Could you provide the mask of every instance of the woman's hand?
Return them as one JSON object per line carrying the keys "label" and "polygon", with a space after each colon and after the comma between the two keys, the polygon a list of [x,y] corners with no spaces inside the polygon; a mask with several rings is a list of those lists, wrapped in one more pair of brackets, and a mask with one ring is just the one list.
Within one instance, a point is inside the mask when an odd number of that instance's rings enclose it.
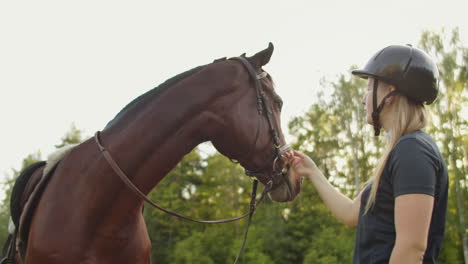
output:
{"label": "woman's hand", "polygon": [[307,177],[312,183],[323,201],[337,219],[348,226],[357,226],[360,204],[361,193],[354,201],[342,194],[328,182],[327,178],[322,174],[314,162],[306,155],[298,151],[293,151],[283,154],[284,158],[290,165],[290,173],[292,177]]}
{"label": "woman's hand", "polygon": [[284,152],[283,156],[291,166],[290,171],[295,177],[308,177],[310,180],[318,171],[318,169],[314,162],[305,154],[301,152],[293,150],[285,153]]}

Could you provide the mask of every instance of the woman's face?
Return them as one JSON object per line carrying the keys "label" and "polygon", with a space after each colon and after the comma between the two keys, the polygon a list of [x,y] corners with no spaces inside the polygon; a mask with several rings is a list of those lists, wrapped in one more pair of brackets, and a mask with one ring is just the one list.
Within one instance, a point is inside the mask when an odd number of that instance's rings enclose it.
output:
{"label": "woman's face", "polygon": [[[367,91],[364,97],[362,98],[361,103],[365,106],[367,123],[372,125],[373,123],[372,117],[373,107],[373,88],[375,79],[369,76],[367,83]],[[384,82],[380,82],[377,91],[377,107],[381,103],[384,97],[389,93],[395,89],[392,85],[388,85],[383,83]],[[385,105],[384,110],[388,109],[391,99],[392,98],[388,98]],[[380,121],[382,121],[385,117],[385,110],[380,114]]]}
{"label": "woman's face", "polygon": [[365,107],[366,113],[366,117],[367,123],[372,125],[373,124],[372,119],[372,115],[373,107],[372,103],[373,93],[373,87],[374,79],[370,77],[367,80],[367,91],[363,98],[362,98],[361,102]]}

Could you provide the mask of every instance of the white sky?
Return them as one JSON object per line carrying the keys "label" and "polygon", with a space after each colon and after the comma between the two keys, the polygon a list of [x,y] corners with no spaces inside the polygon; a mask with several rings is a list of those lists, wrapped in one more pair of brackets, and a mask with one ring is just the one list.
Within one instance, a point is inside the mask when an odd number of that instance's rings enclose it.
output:
{"label": "white sky", "polygon": [[387,1],[367,0],[340,1],[336,0],[310,1],[241,0],[231,1],[90,1],[59,1],[44,0],[40,1],[0,1],[0,180],[14,168],[19,168],[21,160],[30,153],[40,150],[45,159],[73,123],[89,136],[106,125],[122,107],[139,95],[177,74],[220,57],[237,56],[244,52],[251,55],[266,47],[271,40],[276,47],[270,63],[265,68],[275,79],[277,90],[285,102],[283,114],[283,131],[287,134],[287,124],[290,119],[305,112],[315,97],[322,77],[332,78],[341,73],[346,73],[351,65],[363,65],[373,53],[387,45],[412,43],[416,45],[423,30],[439,30],[444,26],[450,29],[458,25],[465,46],[468,38],[467,0],[422,1],[397,0]]}

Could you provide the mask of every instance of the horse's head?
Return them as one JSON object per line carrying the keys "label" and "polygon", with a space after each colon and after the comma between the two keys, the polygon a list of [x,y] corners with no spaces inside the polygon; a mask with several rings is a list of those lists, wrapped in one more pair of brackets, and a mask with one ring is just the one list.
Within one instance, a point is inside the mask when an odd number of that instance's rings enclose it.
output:
{"label": "horse's head", "polygon": [[271,76],[262,70],[262,66],[266,65],[269,61],[273,51],[273,46],[270,42],[269,47],[251,57],[242,56],[213,64],[216,68],[216,73],[229,88],[227,94],[217,101],[215,107],[218,117],[216,122],[220,124],[220,128],[211,140],[217,150],[228,157],[239,162],[245,169],[247,175],[255,177],[265,185],[271,185],[270,197],[275,201],[281,202],[292,201],[300,191],[301,179],[290,177],[287,165],[281,158],[281,154],[289,150],[284,138],[281,128],[280,117],[281,109],[283,104],[280,96],[276,94]]}

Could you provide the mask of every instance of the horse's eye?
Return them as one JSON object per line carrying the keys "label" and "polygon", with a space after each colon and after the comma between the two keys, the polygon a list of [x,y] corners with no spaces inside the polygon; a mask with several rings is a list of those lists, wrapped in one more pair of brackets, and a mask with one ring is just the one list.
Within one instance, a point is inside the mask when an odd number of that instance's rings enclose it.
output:
{"label": "horse's eye", "polygon": [[282,110],[283,104],[283,103],[284,102],[280,101],[275,102],[277,103],[279,110]]}

